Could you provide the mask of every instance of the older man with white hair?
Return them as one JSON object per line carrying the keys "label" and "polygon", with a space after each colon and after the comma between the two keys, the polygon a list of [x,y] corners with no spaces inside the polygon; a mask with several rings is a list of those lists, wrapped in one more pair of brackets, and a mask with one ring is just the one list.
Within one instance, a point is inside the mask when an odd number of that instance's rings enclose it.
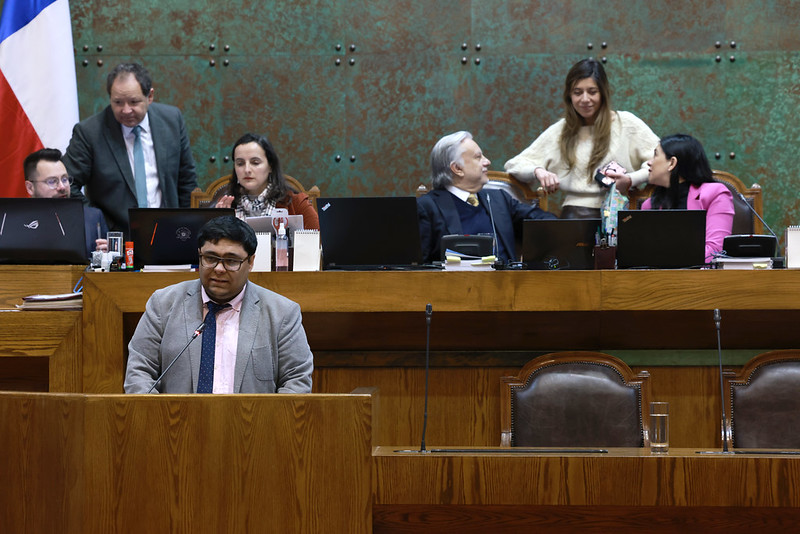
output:
{"label": "older man with white hair", "polygon": [[484,154],[469,132],[460,131],[445,136],[437,142],[431,153],[432,191],[418,199],[418,214],[423,256],[425,262],[441,260],[441,240],[444,235],[459,234],[491,234],[495,236],[497,257],[505,262],[518,260],[514,236],[521,236],[522,222],[526,219],[554,219],[556,215],[542,210],[537,206],[521,203],[504,191],[495,189],[483,189],[488,180],[488,169],[491,162]]}

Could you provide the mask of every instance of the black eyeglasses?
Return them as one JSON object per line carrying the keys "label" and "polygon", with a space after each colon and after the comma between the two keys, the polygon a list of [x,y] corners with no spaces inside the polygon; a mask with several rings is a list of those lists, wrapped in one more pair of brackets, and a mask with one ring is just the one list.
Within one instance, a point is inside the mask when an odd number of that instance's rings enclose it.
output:
{"label": "black eyeglasses", "polygon": [[59,178],[53,177],[43,180],[36,180],[31,182],[37,182],[46,184],[49,188],[54,189],[58,188],[59,184],[61,185],[68,186],[72,184],[74,180],[72,176],[63,176]]}
{"label": "black eyeglasses", "polygon": [[251,257],[249,256],[243,259],[233,258],[223,258],[213,255],[201,254],[199,255],[200,261],[200,265],[205,268],[214,268],[221,262],[224,268],[229,271],[238,271],[243,263]]}

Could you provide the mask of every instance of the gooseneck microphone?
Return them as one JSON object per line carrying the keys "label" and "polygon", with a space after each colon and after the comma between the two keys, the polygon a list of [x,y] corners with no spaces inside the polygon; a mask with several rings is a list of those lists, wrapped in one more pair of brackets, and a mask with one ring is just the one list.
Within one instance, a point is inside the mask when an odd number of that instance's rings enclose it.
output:
{"label": "gooseneck microphone", "polygon": [[490,197],[488,190],[486,194],[488,212],[489,212],[493,233],[493,253],[498,260],[498,237],[492,211]]}
{"label": "gooseneck microphone", "polygon": [[426,452],[425,442],[426,436],[428,412],[428,392],[429,370],[430,338],[430,330],[432,311],[432,305],[428,303],[425,310],[426,318],[426,349],[425,372],[425,382],[424,405],[423,427],[422,432],[420,452]]}
{"label": "gooseneck microphone", "polygon": [[728,452],[728,435],[726,414],[725,407],[725,395],[723,377],[723,375],[720,330],[721,316],[719,309],[714,309],[713,314],[713,318],[715,323],[717,336],[718,359],[719,365],[719,374],[721,398],[721,414],[722,418],[721,422],[722,426],[722,444],[723,452]]}
{"label": "gooseneck microphone", "polygon": [[195,330],[189,340],[183,348],[178,354],[170,363],[166,368],[158,377],[150,388],[147,392],[148,394],[151,393],[156,386],[167,372],[172,366],[180,357],[187,349],[192,342],[202,333],[205,327],[205,322],[201,322],[199,326]]}
{"label": "gooseneck microphone", "polygon": [[760,221],[764,226],[776,240],[777,243],[778,239],[776,234],[771,228],[757,212],[746,198],[741,192],[737,192],[738,197],[743,201],[748,208]]}

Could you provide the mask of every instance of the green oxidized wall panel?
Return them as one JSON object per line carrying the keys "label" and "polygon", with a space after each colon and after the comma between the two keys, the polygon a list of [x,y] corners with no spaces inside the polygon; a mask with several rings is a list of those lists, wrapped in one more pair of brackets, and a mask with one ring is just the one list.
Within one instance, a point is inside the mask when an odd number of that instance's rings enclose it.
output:
{"label": "green oxidized wall panel", "polygon": [[737,174],[747,185],[757,182],[764,188],[766,220],[778,232],[800,221],[800,158],[796,156],[800,130],[793,121],[800,104],[800,1],[710,1],[567,0],[563,1],[481,0],[227,1],[71,0],[82,119],[106,106],[105,75],[117,61],[142,61],[153,74],[157,100],[178,105],[185,113],[202,187],[231,170],[228,150],[237,137],[246,131],[265,132],[276,145],[286,172],[309,186],[316,183],[326,195],[407,195],[426,180],[430,147],[441,135],[460,129],[471,130],[497,170],[561,115],[563,78],[574,61],[589,55],[605,58],[615,108],[634,112],[662,136],[680,131],[697,136],[705,145],[713,167]]}

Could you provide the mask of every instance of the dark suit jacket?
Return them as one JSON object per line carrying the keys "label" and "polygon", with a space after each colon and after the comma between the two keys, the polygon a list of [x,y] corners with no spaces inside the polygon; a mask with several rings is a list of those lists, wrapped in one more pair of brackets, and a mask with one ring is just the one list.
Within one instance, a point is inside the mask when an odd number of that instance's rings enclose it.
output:
{"label": "dark suit jacket", "polygon": [[[490,206],[497,234],[498,257],[506,261],[518,261],[514,236],[521,236],[523,219],[547,219],[556,218],[555,215],[530,205],[519,202],[504,191],[493,189],[484,189],[477,194],[481,205],[488,211]],[[444,235],[463,234],[460,217],[454,202],[458,201],[447,189],[436,189],[417,199],[418,214],[423,258],[423,262],[442,260],[440,246],[441,239]],[[486,199],[490,196],[490,202]]]}
{"label": "dark suit jacket", "polygon": [[[137,207],[136,188],[121,129],[109,105],[105,110],[75,125],[71,139],[63,160],[68,172],[74,179],[71,189],[71,196],[87,201],[80,190],[85,185],[89,205],[100,208],[111,231],[128,232],[128,208]],[[191,192],[197,187],[195,164],[191,153],[188,136],[181,112],[175,107],[153,102],[148,109],[162,197],[162,207],[190,207]]]}
{"label": "dark suit jacket", "polygon": [[87,257],[91,258],[92,252],[96,249],[96,245],[95,241],[98,237],[98,223],[100,230],[100,237],[106,240],[108,228],[102,213],[99,209],[84,205],[84,211],[85,233],[87,252]]}

